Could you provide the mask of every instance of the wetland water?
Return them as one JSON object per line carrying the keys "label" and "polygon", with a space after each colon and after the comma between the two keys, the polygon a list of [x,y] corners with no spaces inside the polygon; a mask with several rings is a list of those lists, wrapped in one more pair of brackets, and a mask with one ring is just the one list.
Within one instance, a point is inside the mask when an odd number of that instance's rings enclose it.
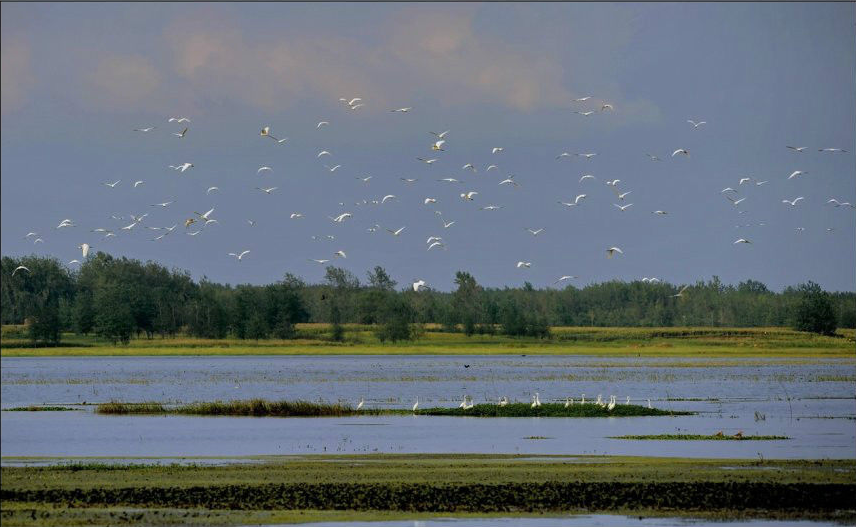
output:
{"label": "wetland water", "polygon": [[[95,357],[2,359],[2,406],[82,404],[83,412],[2,412],[2,456],[110,456],[120,458],[155,456],[226,456],[337,453],[471,453],[592,454],[743,458],[856,458],[855,360],[851,359],[631,358],[580,356],[243,356],[239,357]],[[666,409],[698,411],[695,416],[573,419],[547,418],[515,418],[503,419],[412,416],[329,418],[256,418],[173,416],[103,416],[94,414],[91,404],[108,401],[180,403],[251,398],[357,402],[364,397],[367,407],[410,408],[418,395],[420,406],[455,406],[466,393],[479,402],[505,397],[527,402],[536,391],[544,401],[615,395],[621,404],[629,395],[632,402]],[[612,439],[608,436],[673,433],[710,434],[721,430],[727,434],[791,436],[787,441],[633,441]]]}

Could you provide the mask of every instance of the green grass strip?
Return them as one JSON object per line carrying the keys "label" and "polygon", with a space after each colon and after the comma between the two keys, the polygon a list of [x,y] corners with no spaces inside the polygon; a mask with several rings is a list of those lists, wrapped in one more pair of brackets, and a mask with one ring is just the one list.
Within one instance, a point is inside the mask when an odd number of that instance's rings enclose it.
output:
{"label": "green grass strip", "polygon": [[762,435],[745,436],[743,435],[727,435],[721,434],[704,435],[694,434],[671,434],[649,435],[636,435],[614,436],[608,438],[613,439],[638,440],[675,440],[694,441],[721,440],[732,441],[757,440],[787,440],[792,439],[786,436]]}
{"label": "green grass strip", "polygon": [[559,403],[546,403],[534,408],[528,403],[511,403],[505,406],[494,404],[477,404],[467,409],[459,408],[428,408],[415,411],[399,409],[357,409],[345,404],[316,403],[305,401],[268,401],[259,399],[241,401],[192,403],[171,408],[160,403],[132,403],[112,402],[100,404],[96,407],[96,413],[108,415],[157,415],[161,414],[219,416],[292,417],[339,417],[363,415],[411,415],[478,417],[610,417],[688,415],[693,412],[670,411],[635,405],[617,405],[611,410],[596,404],[577,404],[566,407]]}

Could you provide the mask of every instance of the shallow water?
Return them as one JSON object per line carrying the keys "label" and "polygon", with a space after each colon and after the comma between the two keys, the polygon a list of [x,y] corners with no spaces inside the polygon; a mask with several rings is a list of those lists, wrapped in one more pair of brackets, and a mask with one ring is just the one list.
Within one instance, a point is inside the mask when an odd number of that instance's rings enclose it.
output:
{"label": "shallow water", "polygon": [[[353,453],[497,453],[641,455],[736,458],[855,458],[856,450],[856,402],[853,381],[856,365],[852,359],[793,360],[652,358],[461,356],[257,356],[249,357],[154,357],[2,358],[2,406],[6,408],[34,404],[87,404],[85,412],[0,412],[2,456],[238,456],[280,454]],[[367,406],[409,408],[418,395],[421,407],[457,405],[464,393],[481,402],[504,396],[525,402],[538,391],[542,401],[616,394],[621,404],[629,394],[634,402],[669,409],[699,411],[695,416],[576,419],[536,418],[492,419],[416,416],[398,416],[303,419],[171,416],[101,416],[93,413],[90,404],[112,400],[178,402],[260,398],[356,402],[364,397]],[[714,433],[720,430],[729,435],[741,430],[747,435],[785,435],[793,439],[785,441],[749,441],[681,442],[614,440],[608,436],[674,433]]]}
{"label": "shallow water", "polygon": [[300,525],[308,527],[478,527],[497,526],[542,527],[577,527],[581,526],[602,527],[623,527],[629,525],[644,527],[688,527],[729,527],[734,526],[757,527],[801,527],[832,526],[837,524],[831,522],[758,520],[734,521],[710,520],[687,518],[647,518],[631,516],[607,515],[576,515],[578,516],[537,518],[527,517],[503,518],[441,518],[426,520],[404,521],[350,522],[305,523]]}

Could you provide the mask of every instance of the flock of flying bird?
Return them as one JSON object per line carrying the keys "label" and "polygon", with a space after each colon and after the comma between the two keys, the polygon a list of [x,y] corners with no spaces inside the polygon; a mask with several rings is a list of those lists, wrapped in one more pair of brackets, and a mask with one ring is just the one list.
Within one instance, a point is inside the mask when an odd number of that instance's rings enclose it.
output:
{"label": "flock of flying bird", "polygon": [[[194,212],[183,221],[184,233],[189,236],[198,236],[206,227],[220,223],[214,216],[215,207],[203,213]],[[737,189],[728,186],[720,192],[741,214],[740,206],[747,198],[741,197],[738,189],[745,185],[761,187],[769,181],[757,181],[751,177],[739,178]],[[621,187],[621,179],[605,180],[605,185],[614,193],[616,202],[612,205],[622,214],[635,205],[627,201],[632,192]],[[106,239],[117,236],[117,231],[130,231],[143,223],[148,214],[129,215],[130,223],[115,230],[101,227],[90,230]],[[579,107],[574,113],[587,118],[593,115],[615,111],[612,104],[601,102],[592,109],[581,108],[592,96],[574,99],[573,104]],[[434,138],[429,150],[433,156],[442,156],[450,139],[450,130],[439,132],[429,132]],[[168,125],[181,127],[170,133],[179,140],[185,139],[190,131],[191,119],[183,116],[167,118]],[[350,112],[358,111],[366,105],[361,97],[339,98],[340,103]],[[264,126],[258,134],[263,140],[271,140],[273,145],[286,145],[289,137],[280,138],[273,135],[270,126]],[[168,227],[142,226],[157,233],[152,241],[162,240],[177,229],[178,223]],[[427,251],[448,249],[442,236],[431,235],[426,240]],[[570,153],[562,152],[555,157],[556,161],[574,157],[590,161],[598,155],[593,152]],[[581,207],[589,194],[581,192],[571,201],[557,201],[561,205],[569,209]],[[382,205],[399,198],[394,194],[386,194],[382,198],[355,203],[355,205]],[[191,161],[167,166],[181,176],[196,167]],[[334,224],[341,224],[353,218],[353,212],[342,212],[327,218]],[[348,258],[344,250],[338,250],[328,258],[308,258],[312,262],[323,265],[333,258]],[[480,191],[467,189],[458,195],[464,203],[475,202]],[[457,225],[456,220],[447,220],[439,210],[434,210],[444,230]],[[251,253],[251,248],[225,254],[240,262]],[[625,254],[621,247],[612,246],[605,249],[606,259]],[[579,186],[590,185],[598,180],[593,174],[584,174],[578,179]],[[498,186],[520,187],[513,174],[499,181]],[[671,154],[670,158],[690,158],[690,151],[685,148],[677,148]],[[56,226],[57,230],[77,227],[72,219],[65,218]],[[437,162],[441,157],[417,156],[416,160],[429,166]],[[856,208],[849,202],[830,198],[826,205]],[[782,198],[782,203],[795,208],[806,198],[799,196],[790,200]],[[30,232],[24,237],[37,245],[45,240],[36,232]],[[254,188],[267,196],[279,189],[275,186],[258,186]],[[449,176],[435,181],[445,184],[464,184],[460,179]],[[407,226],[384,229],[391,235],[397,237],[404,233]],[[499,160],[505,150],[501,145],[490,149],[491,156]],[[137,133],[148,134],[157,130],[156,125],[132,129]],[[412,287],[415,292],[428,287],[424,280],[413,280]],[[424,206],[435,206],[438,202],[438,197],[428,196],[421,201]],[[149,205],[158,209],[165,209],[174,204],[175,199]],[[317,160],[332,158],[332,153],[324,148],[315,155]],[[831,154],[848,152],[839,148],[819,148],[818,152]],[[486,204],[478,208],[483,211],[495,211],[504,207],[496,204]],[[807,175],[808,171],[794,170],[786,179],[791,180]],[[83,242],[78,247],[85,260],[92,246]],[[557,277],[553,285],[579,277],[570,274]],[[686,121],[696,131],[708,122],[691,120]],[[466,163],[460,170],[476,173],[479,169],[472,163]],[[533,262],[520,260],[516,264],[517,269],[529,269]],[[786,146],[795,154],[804,154],[808,147]],[[539,236],[545,228],[527,228],[526,231],[534,237]],[[273,171],[271,166],[260,166],[256,172],[260,176]],[[323,165],[326,170],[333,173],[342,168],[341,164]],[[412,106],[389,110],[394,113],[406,114],[411,111]],[[116,189],[122,179],[102,184],[109,189]],[[320,130],[331,125],[329,121],[318,121],[315,129]],[[382,227],[376,223],[366,229],[370,234],[379,231]],[[373,176],[354,176],[368,186]],[[405,185],[415,184],[419,179],[400,177]],[[489,163],[484,173],[500,169],[496,163]],[[299,220],[305,216],[299,212],[289,214],[290,220]],[[733,244],[752,244],[748,238],[738,238]],[[312,236],[316,240],[324,239],[335,240],[335,235]],[[648,283],[660,282],[658,277],[646,277],[641,280]],[[209,186],[205,195],[220,191],[218,186]],[[657,216],[667,216],[666,210],[655,210],[650,212]],[[658,156],[646,153],[651,162],[662,162]],[[133,181],[133,188],[145,185],[145,180]],[[30,270],[20,265],[13,273]],[[113,215],[112,220],[123,221],[125,217]],[[68,265],[81,264],[80,260],[72,259]],[[683,297],[684,288],[673,297]],[[256,221],[248,219],[247,223],[253,227]]]}

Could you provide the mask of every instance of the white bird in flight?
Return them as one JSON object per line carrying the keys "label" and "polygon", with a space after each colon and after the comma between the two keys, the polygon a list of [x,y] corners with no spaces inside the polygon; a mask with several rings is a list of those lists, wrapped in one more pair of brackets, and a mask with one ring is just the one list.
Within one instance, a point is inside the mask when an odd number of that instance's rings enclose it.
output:
{"label": "white bird in flight", "polygon": [[580,183],[585,180],[588,179],[596,180],[595,176],[594,176],[590,174],[585,174],[587,175],[583,175],[579,180]]}
{"label": "white bird in flight", "polygon": [[186,134],[188,130],[188,128],[186,127],[180,132],[173,132],[173,136],[174,135],[178,137],[181,138],[185,137]]}
{"label": "white bird in flight", "polygon": [[527,268],[527,269],[531,267],[531,262],[518,261],[516,265],[517,268]]}
{"label": "white bird in flight", "polygon": [[351,213],[345,212],[347,213],[343,213],[338,216],[334,218],[329,218],[334,222],[339,223],[343,223],[345,219],[352,217]]}
{"label": "white bird in flight", "polygon": [[406,227],[404,226],[396,230],[386,229],[389,232],[394,236],[399,236],[402,231],[405,230]]}
{"label": "white bird in flight", "polygon": [[540,233],[544,231],[544,228],[540,228],[536,230],[534,230],[530,228],[526,228],[526,231],[537,237]]}
{"label": "white bird in flight", "polygon": [[229,256],[233,256],[237,258],[238,261],[241,261],[243,257],[247,254],[251,252],[250,250],[244,250],[243,252],[239,253],[228,253]]}
{"label": "white bird in flight", "polygon": [[213,191],[218,191],[220,190],[219,187],[215,186],[211,186],[213,187],[209,187],[206,191],[206,194],[210,194]]}
{"label": "white bird in flight", "polygon": [[579,278],[577,276],[569,275],[564,275],[560,277],[552,284],[557,284],[567,280]]}
{"label": "white bird in flight", "polygon": [[583,97],[574,99],[575,102],[584,102],[592,98],[592,96],[585,96]]}
{"label": "white bird in flight", "polygon": [[190,118],[184,117],[170,117],[167,122],[174,122],[178,123],[191,122]]}
{"label": "white bird in flight", "polygon": [[790,149],[793,151],[800,153],[807,149],[807,147],[802,147],[786,146],[786,148]]}
{"label": "white bird in flight", "polygon": [[29,273],[31,272],[28,268],[22,265],[20,265],[14,269],[11,276],[13,276],[20,270],[24,270],[28,272]]}
{"label": "white bird in flight", "polygon": [[335,253],[334,252],[334,257],[348,258],[347,257],[345,252],[341,250],[340,250]]}
{"label": "white bird in flight", "polygon": [[429,204],[433,204],[437,202],[437,201],[435,198],[431,198],[429,197],[424,199],[424,203],[425,205]]}
{"label": "white bird in flight", "polygon": [[382,198],[381,203],[382,204],[386,203],[389,200],[396,199],[396,197],[397,196],[389,194],[391,195],[386,195]]}
{"label": "white bird in flight", "polygon": [[341,167],[340,163],[331,167],[327,165],[324,165],[324,167],[328,169],[331,173],[336,171],[337,169]]}
{"label": "white bird in flight", "polygon": [[594,153],[576,153],[575,156],[579,157],[583,157],[587,159],[587,160],[591,160],[591,159],[598,154]]}
{"label": "white bird in flight", "polygon": [[469,169],[475,172],[477,171],[473,164],[471,163],[467,163],[461,168],[464,169]]}
{"label": "white bird in flight", "polygon": [[179,165],[169,165],[169,168],[179,171],[183,173],[184,172],[190,168],[194,167],[193,163],[186,162]]}
{"label": "white bird in flight", "polygon": [[137,182],[136,180],[133,186],[135,188],[136,188],[140,185],[145,183],[144,182],[143,180],[138,180]]}
{"label": "white bird in flight", "polygon": [[732,243],[735,244],[751,244],[752,242],[746,239],[742,238],[739,239]]}
{"label": "white bird in flight", "polygon": [[110,188],[115,188],[121,181],[122,180],[118,180],[112,183],[104,183],[102,184]]}
{"label": "white bird in flight", "polygon": [[299,219],[304,217],[305,216],[301,213],[291,213],[289,217],[291,218],[289,219]]}
{"label": "white bird in flight", "polygon": [[695,129],[701,126],[702,125],[706,124],[706,121],[702,121],[696,122],[692,120],[687,120],[687,122],[693,125],[694,129]]}
{"label": "white bird in flight", "polygon": [[480,194],[476,191],[470,191],[465,193],[461,193],[460,196],[463,200],[468,201],[473,201],[474,197],[474,196]]}
{"label": "white bird in flight", "polygon": [[624,212],[627,208],[631,207],[634,204],[630,203],[632,204],[623,205],[623,206],[616,204],[612,204],[616,207],[620,209],[620,211]]}
{"label": "white bird in flight", "polygon": [[150,127],[140,128],[135,129],[132,131],[147,133],[145,132],[149,132],[155,129],[157,127],[151,126]]}
{"label": "white bird in flight", "polygon": [[568,203],[559,201],[560,204],[564,205],[569,207],[576,206],[580,203],[580,201],[586,198],[588,196],[585,194],[579,194],[581,195],[577,195],[573,203]]}
{"label": "white bird in flight", "polygon": [[432,150],[437,151],[445,151],[442,147],[445,143],[447,141],[443,140],[438,140],[431,146]]}
{"label": "white bird in flight", "polygon": [[316,129],[320,129],[323,125],[324,126],[331,124],[327,121],[321,121],[317,123],[316,128]]}
{"label": "white bird in flight", "polygon": [[623,251],[618,247],[612,247],[606,250],[607,254],[607,258],[610,259],[613,257],[616,252],[623,255]]}
{"label": "white bird in flight", "polygon": [[497,165],[491,164],[492,165],[488,165],[487,169],[486,167],[486,172],[492,170],[490,169],[494,169],[498,168]]}
{"label": "white bird in flight", "polygon": [[425,163],[429,165],[434,163],[438,160],[435,158],[427,159],[419,157],[416,158],[416,159]]}
{"label": "white bird in flight", "polygon": [[823,148],[818,150],[819,152],[838,153],[847,153],[847,150],[842,149],[838,148]]}
{"label": "white bird in flight", "polygon": [[802,176],[800,175],[808,174],[808,172],[799,170],[795,170],[797,171],[793,171],[787,179],[789,180],[795,177]]}
{"label": "white bird in flight", "polygon": [[425,281],[420,279],[421,280],[416,281],[412,283],[412,287],[414,292],[418,292],[420,288],[426,287],[426,283]]}
{"label": "white bird in flight", "polygon": [[791,201],[787,200],[788,199],[783,199],[782,202],[788,204],[793,207],[794,206],[801,200],[805,199],[804,197],[800,196]]}
{"label": "white bird in flight", "polygon": [[685,285],[677,294],[671,296],[674,297],[682,297],[684,292],[688,289],[689,285]]}
{"label": "white bird in flight", "polygon": [[84,259],[87,258],[90,249],[90,245],[88,243],[84,243],[77,247],[82,250],[82,256]]}
{"label": "white bird in flight", "polygon": [[257,174],[262,172],[265,171],[272,171],[272,168],[269,166],[262,166],[257,169]]}
{"label": "white bird in flight", "polygon": [[255,187],[256,189],[261,191],[265,193],[266,194],[270,195],[273,191],[277,189],[279,187],[275,187],[265,188]]}
{"label": "white bird in flight", "polygon": [[433,132],[429,132],[434,135],[439,139],[443,139],[449,132],[449,130],[446,130],[446,131],[439,133]]}
{"label": "white bird in flight", "polygon": [[413,107],[405,107],[401,108],[389,110],[392,112],[405,113],[406,113],[413,109],[411,108]]}
{"label": "white bird in flight", "polygon": [[492,153],[495,154],[500,153],[504,151],[504,148],[502,147],[493,147],[492,149]]}
{"label": "white bird in flight", "polygon": [[514,186],[515,187],[519,187],[519,184],[514,181],[514,175],[512,175],[507,178],[499,183],[499,185],[510,184]]}
{"label": "white bird in flight", "polygon": [[689,153],[688,150],[682,148],[676,150],[672,153],[671,157],[675,157],[677,154],[681,154],[686,156],[689,157]]}

